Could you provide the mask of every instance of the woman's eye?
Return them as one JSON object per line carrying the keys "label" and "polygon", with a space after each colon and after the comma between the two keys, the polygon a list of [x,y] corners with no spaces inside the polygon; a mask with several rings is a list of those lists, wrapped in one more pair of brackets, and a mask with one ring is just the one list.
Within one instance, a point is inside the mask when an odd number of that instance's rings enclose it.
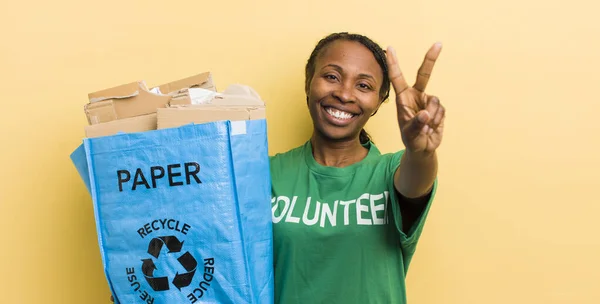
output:
{"label": "woman's eye", "polygon": [[358,85],[360,86],[359,87],[362,89],[370,90],[371,89],[369,85],[362,83]]}
{"label": "woman's eye", "polygon": [[337,80],[337,77],[334,75],[325,75],[325,78],[331,80]]}

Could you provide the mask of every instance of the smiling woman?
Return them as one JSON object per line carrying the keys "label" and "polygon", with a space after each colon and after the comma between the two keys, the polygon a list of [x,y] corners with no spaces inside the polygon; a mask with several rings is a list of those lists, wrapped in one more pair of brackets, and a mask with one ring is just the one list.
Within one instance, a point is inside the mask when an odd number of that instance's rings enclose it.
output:
{"label": "smiling woman", "polygon": [[[345,48],[337,44],[356,44],[363,53],[358,55],[364,57],[368,65],[365,70],[371,73],[358,73],[357,84],[361,92],[368,93],[372,96],[379,86],[379,99],[378,104],[380,104],[388,98],[390,89],[390,85],[386,60],[384,51],[374,42],[370,39],[362,35],[343,33],[336,33],[328,36],[320,41],[315,48],[310,56],[305,69],[305,89],[308,102],[311,96],[310,91],[312,82],[325,79],[332,84],[339,84],[343,76],[349,76],[350,71],[344,71],[342,62],[346,61],[354,61],[354,59],[346,57],[349,53],[339,54],[343,58],[338,58],[338,62],[330,62],[323,66],[322,58],[332,52],[336,55],[336,48]],[[326,110],[334,117],[342,120],[356,117],[363,113],[352,112],[348,109],[341,109],[331,106]],[[360,130],[360,142],[365,143],[371,140],[367,132],[362,127]],[[311,109],[311,114],[314,122],[315,120],[315,114]],[[374,115],[377,110],[369,115]],[[344,99],[344,96],[337,96]],[[365,120],[369,120],[367,115]]]}
{"label": "smiling woman", "polygon": [[[306,68],[306,85],[307,103],[313,122],[313,135],[306,143],[290,151],[272,156],[270,160],[272,195],[275,295],[275,304],[335,303],[346,304],[364,304],[377,303],[406,304],[406,275],[437,189],[437,163],[436,150],[441,142],[445,110],[436,97],[427,95],[424,91],[441,48],[437,43],[427,52],[413,88],[408,86],[402,75],[392,48],[385,52],[369,38],[357,34],[335,33],[321,40],[310,55]],[[391,84],[395,88],[398,123],[406,150],[382,155],[363,129],[370,117],[375,114],[384,100],[388,98]],[[123,182],[130,181],[124,175]]]}
{"label": "smiling woman", "polygon": [[[275,304],[335,303],[346,304],[362,304],[379,303],[406,304],[406,275],[437,189],[437,164],[436,149],[441,143],[445,110],[436,97],[427,95],[424,91],[441,48],[437,43],[427,52],[413,88],[408,86],[398,66],[394,50],[390,47],[386,53],[369,38],[357,34],[337,33],[320,40],[306,64],[306,98],[314,128],[312,137],[298,148],[271,156],[271,170],[275,291]],[[400,132],[406,150],[382,155],[363,129],[369,119],[389,95],[390,83],[394,87]]]}
{"label": "smiling woman", "polygon": [[[369,38],[358,34],[335,33],[318,42],[307,63],[305,88],[308,107],[314,126],[312,137],[302,146],[271,157],[273,229],[274,237],[275,303],[303,303],[406,303],[405,277],[433,199],[436,188],[437,160],[435,152],[441,141],[445,111],[437,98],[425,94],[424,90],[435,61],[440,51],[440,45],[434,45],[427,54],[414,88],[407,85],[397,64],[393,49],[389,48],[387,53]],[[395,88],[398,113],[398,123],[406,150],[382,155],[363,129],[365,125],[389,94],[391,82]]]}

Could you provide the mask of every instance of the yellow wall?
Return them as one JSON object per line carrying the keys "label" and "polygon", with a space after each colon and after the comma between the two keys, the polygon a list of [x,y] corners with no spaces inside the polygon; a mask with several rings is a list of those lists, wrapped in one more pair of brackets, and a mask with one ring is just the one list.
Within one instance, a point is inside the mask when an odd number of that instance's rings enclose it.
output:
{"label": "yellow wall", "polygon": [[[364,33],[387,45],[396,46],[403,71],[412,80],[426,50],[434,42],[441,39],[445,46],[428,88],[447,106],[445,139],[440,150],[440,190],[408,277],[409,303],[490,303],[600,303],[600,220],[599,178],[600,164],[598,74],[600,67],[600,22],[595,22],[600,5],[592,1],[505,0],[411,1],[240,1],[236,4],[199,1],[13,1],[0,11],[1,131],[0,190],[0,303],[108,303],[109,294],[102,271],[90,198],[69,159],[69,154],[81,141],[86,121],[82,111],[88,92],[139,79],[156,84],[210,69],[220,89],[235,81],[253,86],[267,100],[271,152],[282,151],[302,143],[311,132],[303,94],[303,66],[317,39],[332,31],[346,30]],[[385,105],[367,127],[385,152],[401,148],[393,101]]]}

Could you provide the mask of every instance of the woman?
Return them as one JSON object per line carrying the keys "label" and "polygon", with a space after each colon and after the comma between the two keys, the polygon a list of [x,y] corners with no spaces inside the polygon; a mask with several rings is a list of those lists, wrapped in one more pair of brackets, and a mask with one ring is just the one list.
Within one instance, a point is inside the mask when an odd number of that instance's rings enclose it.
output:
{"label": "woman", "polygon": [[[436,150],[441,141],[445,111],[438,98],[423,93],[442,45],[436,44],[428,51],[414,86],[408,87],[398,66],[395,52],[390,47],[386,53],[368,37],[345,33],[335,33],[318,42],[306,65],[306,83],[307,105],[312,118],[314,129],[312,137],[301,146],[271,158],[273,227],[274,233],[275,302],[283,304],[330,303],[406,303],[405,276],[419,238],[435,192],[437,168]],[[388,96],[391,82],[396,93],[397,115],[402,141],[407,149],[391,154],[381,155],[363,128]]]}
{"label": "woman", "polygon": [[[275,304],[333,304],[406,303],[405,276],[435,193],[437,166],[436,150],[441,141],[445,111],[437,98],[423,93],[441,48],[438,43],[428,51],[413,88],[408,86],[398,66],[394,51],[390,48],[387,53],[367,37],[349,33],[335,33],[321,40],[312,53],[306,65],[306,84],[307,104],[313,121],[314,131],[309,141],[297,148],[271,157],[273,227],[274,237]],[[387,98],[390,90],[390,81],[395,90],[400,134],[406,149],[392,154],[381,154],[363,128],[369,119]]]}

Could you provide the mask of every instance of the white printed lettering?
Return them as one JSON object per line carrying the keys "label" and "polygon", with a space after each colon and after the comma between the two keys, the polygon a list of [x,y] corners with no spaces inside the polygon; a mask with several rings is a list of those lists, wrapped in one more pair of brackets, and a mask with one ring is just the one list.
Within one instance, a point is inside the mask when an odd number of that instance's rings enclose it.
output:
{"label": "white printed lettering", "polygon": [[296,196],[295,195],[292,199],[291,206],[286,218],[286,222],[298,223],[300,222],[300,218],[298,217],[294,217],[292,214],[294,210],[296,202],[298,197]]}
{"label": "white printed lettering", "polygon": [[303,223],[306,225],[311,226],[317,223],[319,219],[319,212],[321,208],[321,203],[317,201],[315,207],[315,211],[314,215],[312,219],[308,219],[308,212],[310,208],[311,202],[311,198],[309,197],[306,204],[303,216]]}
{"label": "white printed lettering", "polygon": [[337,213],[337,209],[339,201],[340,200],[336,200],[334,203],[334,208],[332,213],[330,206],[328,204],[324,203],[322,205],[321,217],[320,224],[321,227],[325,227],[325,217],[327,217],[328,218],[331,225],[331,226],[335,227],[336,225]]}
{"label": "white printed lettering", "polygon": [[349,205],[353,204],[357,201],[356,200],[352,200],[350,201],[341,201],[340,203],[343,207],[344,205],[344,225],[349,225]]}
{"label": "white printed lettering", "polygon": [[[290,204],[289,198],[284,196],[280,196],[276,198],[276,203],[275,204],[272,208],[272,212],[273,214],[272,219],[273,223],[277,223],[281,221],[286,214]],[[278,216],[275,215],[277,208],[278,210],[279,202],[283,201],[285,205],[280,215]],[[275,201],[275,198],[273,198],[272,203]]]}
{"label": "white printed lettering", "polygon": [[[385,191],[377,194],[364,193],[356,199],[347,201],[340,200],[336,200],[332,203],[324,203],[310,197],[306,198],[306,204],[300,204],[296,211],[296,206],[299,199],[304,200],[296,196],[291,197],[285,196],[279,196],[271,199],[272,209],[272,222],[276,224],[284,221],[288,223],[301,223],[307,226],[313,226],[317,224],[322,228],[329,227],[336,227],[338,221],[343,216],[343,225],[347,226],[352,224],[359,225],[386,225],[389,221],[389,209],[391,208],[389,204],[389,192]],[[337,211],[340,204],[344,208],[343,215]]]}
{"label": "white printed lettering", "polygon": [[385,197],[384,196],[383,194],[378,194],[376,195],[371,195],[370,197],[370,201],[371,213],[374,226],[375,225],[380,225],[385,224],[385,215],[384,213],[384,217],[379,218],[377,215],[377,211],[384,211],[385,214],[385,202],[384,200],[383,204],[379,204],[375,205],[375,201],[380,200]]}
{"label": "white printed lettering", "polygon": [[369,195],[370,194],[367,193],[363,194],[357,199],[356,204],[356,212],[357,224],[360,225],[372,225],[371,219],[366,219],[362,218],[362,213],[364,212],[368,212],[369,210],[369,206],[367,205],[361,205],[360,201],[363,200],[369,200]]}

